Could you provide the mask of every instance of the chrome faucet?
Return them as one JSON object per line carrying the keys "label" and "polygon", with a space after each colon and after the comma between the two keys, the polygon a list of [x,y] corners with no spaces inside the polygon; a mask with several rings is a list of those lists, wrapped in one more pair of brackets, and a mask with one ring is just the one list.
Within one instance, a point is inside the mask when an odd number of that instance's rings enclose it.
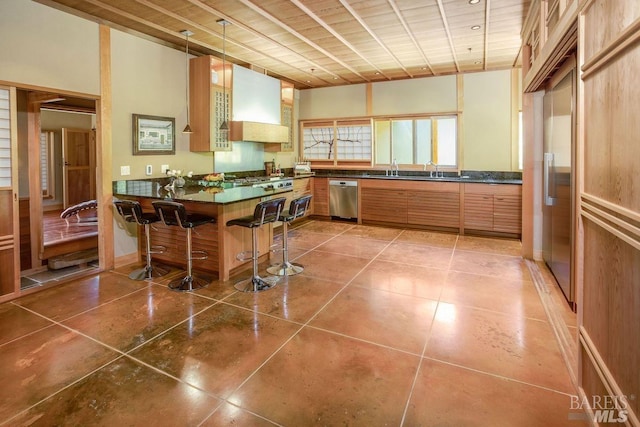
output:
{"label": "chrome faucet", "polygon": [[399,166],[396,159],[394,157],[392,165],[391,176],[394,176],[393,171],[394,168],[395,170],[395,175],[396,177],[399,176]]}
{"label": "chrome faucet", "polygon": [[[433,162],[434,161],[430,161],[426,163],[425,164],[423,170],[426,171],[428,165],[430,165],[435,167],[435,176],[437,179],[439,170],[439,165]],[[428,175],[432,178],[434,177],[433,170],[430,170],[430,175]]]}

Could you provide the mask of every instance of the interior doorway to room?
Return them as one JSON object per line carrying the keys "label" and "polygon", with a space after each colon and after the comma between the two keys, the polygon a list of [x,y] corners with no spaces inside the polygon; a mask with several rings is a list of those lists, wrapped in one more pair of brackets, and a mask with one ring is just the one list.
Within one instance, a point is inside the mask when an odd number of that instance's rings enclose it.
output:
{"label": "interior doorway to room", "polygon": [[[19,130],[20,184],[20,220],[21,290],[46,285],[91,272],[98,269],[98,229],[96,209],[79,209],[76,216],[73,207],[96,198],[96,101],[91,99],[72,98],[44,92],[19,91],[22,107],[26,113],[26,122]],[[60,216],[66,210],[73,213],[66,218]],[[41,197],[32,197],[35,193]]]}

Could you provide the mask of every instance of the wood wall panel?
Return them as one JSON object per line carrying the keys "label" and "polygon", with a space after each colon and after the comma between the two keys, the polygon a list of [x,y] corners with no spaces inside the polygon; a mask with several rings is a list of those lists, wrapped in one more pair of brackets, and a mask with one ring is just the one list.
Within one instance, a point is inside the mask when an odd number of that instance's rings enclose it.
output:
{"label": "wood wall panel", "polygon": [[638,162],[640,158],[640,119],[640,87],[635,82],[640,65],[640,8],[636,0],[594,0],[581,11],[580,39],[584,41],[580,47],[582,91],[583,129],[579,149],[583,154],[579,177],[582,183],[579,201],[579,229],[577,247],[581,249],[578,258],[583,271],[578,282],[581,359],[580,387],[589,402],[595,397],[636,396],[628,400],[629,424],[638,426],[640,386],[640,263],[640,187],[637,175]]}
{"label": "wood wall panel", "polygon": [[10,188],[9,190],[0,190],[0,217],[3,221],[0,221],[0,296],[10,294],[14,291],[15,286],[14,275],[15,262],[14,255],[17,243],[14,238],[14,231],[13,222],[14,218],[12,197],[13,199],[13,192]]}
{"label": "wood wall panel", "polygon": [[31,262],[30,227],[29,214],[29,199],[20,199],[19,204],[20,237],[20,269],[21,271],[30,269],[32,265]]}

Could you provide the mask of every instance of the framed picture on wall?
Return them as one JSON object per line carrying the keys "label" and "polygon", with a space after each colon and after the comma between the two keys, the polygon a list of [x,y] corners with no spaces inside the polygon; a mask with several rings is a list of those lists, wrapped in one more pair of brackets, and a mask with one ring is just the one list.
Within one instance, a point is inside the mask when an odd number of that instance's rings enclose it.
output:
{"label": "framed picture on wall", "polygon": [[133,143],[133,155],[175,154],[175,118],[134,114],[132,115]]}

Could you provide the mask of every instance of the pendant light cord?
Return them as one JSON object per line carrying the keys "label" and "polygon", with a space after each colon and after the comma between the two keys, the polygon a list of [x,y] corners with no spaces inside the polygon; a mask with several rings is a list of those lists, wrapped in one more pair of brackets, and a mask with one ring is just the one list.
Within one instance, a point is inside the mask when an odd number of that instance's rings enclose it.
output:
{"label": "pendant light cord", "polygon": [[223,70],[222,68],[223,76],[223,122],[220,129],[226,130],[228,129],[227,116],[227,109],[226,86],[226,27],[227,23],[223,21]]}
{"label": "pendant light cord", "polygon": [[188,53],[189,39],[189,35],[187,32],[186,37],[185,59],[186,81],[186,97],[187,105],[186,103],[187,122],[187,126],[190,126],[189,107],[189,72]]}

